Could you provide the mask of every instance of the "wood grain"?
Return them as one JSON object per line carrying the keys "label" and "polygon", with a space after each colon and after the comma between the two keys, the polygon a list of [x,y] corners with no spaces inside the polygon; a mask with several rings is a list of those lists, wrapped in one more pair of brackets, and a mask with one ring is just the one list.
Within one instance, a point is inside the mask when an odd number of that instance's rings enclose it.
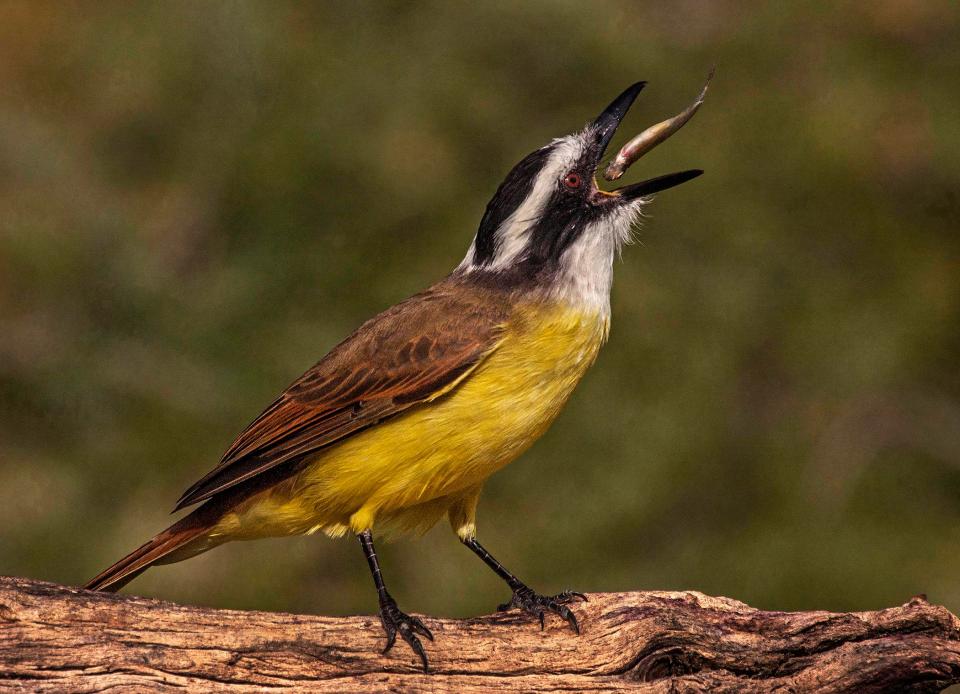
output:
{"label": "wood grain", "polygon": [[575,637],[559,619],[548,620],[546,630],[516,611],[464,620],[424,618],[437,640],[427,645],[433,672],[421,673],[414,656],[401,643],[387,656],[379,655],[385,639],[375,615],[343,618],[197,608],[137,597],[105,594],[21,578],[0,578],[0,691],[60,692],[185,691],[255,692],[285,690],[331,692],[629,691],[651,692],[935,692],[960,681],[960,621],[947,610],[918,597],[901,606],[872,612],[848,613],[759,611],[735,600],[692,592],[642,592],[591,594],[589,602],[576,607],[583,633]]}

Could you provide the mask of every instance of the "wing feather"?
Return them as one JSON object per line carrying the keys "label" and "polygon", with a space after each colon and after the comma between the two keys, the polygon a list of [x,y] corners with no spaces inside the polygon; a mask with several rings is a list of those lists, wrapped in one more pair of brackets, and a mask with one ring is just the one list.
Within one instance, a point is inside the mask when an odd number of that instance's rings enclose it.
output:
{"label": "wing feather", "polygon": [[460,286],[442,283],[395,306],[367,322],[292,384],[239,435],[214,469],[187,490],[178,501],[175,511],[204,500],[283,465],[297,461],[417,404],[440,396],[463,380],[498,345],[507,311],[504,303],[480,297]]}

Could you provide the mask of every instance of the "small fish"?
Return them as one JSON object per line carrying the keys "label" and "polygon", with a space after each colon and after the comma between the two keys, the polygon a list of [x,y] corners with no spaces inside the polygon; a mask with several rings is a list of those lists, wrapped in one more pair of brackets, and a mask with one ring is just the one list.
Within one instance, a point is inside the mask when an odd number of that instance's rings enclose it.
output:
{"label": "small fish", "polygon": [[695,101],[678,115],[649,127],[626,143],[619,151],[616,156],[607,166],[602,176],[609,181],[613,181],[621,177],[630,166],[645,154],[667,139],[690,120],[702,104],[715,71],[712,68],[703,87]]}

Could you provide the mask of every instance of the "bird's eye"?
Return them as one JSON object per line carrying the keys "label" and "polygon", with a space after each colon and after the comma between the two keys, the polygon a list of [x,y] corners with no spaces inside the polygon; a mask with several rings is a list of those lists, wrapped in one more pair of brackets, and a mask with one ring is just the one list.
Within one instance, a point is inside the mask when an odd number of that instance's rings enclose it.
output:
{"label": "bird's eye", "polygon": [[581,176],[575,172],[570,172],[564,177],[563,182],[565,186],[569,189],[575,189],[579,188],[582,182]]}

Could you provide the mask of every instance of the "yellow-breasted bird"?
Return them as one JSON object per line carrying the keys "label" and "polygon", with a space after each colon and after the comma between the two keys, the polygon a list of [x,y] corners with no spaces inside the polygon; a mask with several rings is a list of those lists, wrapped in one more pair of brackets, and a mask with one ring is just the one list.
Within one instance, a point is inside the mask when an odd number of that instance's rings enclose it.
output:
{"label": "yellow-breasted bird", "polygon": [[373,543],[373,530],[425,530],[446,516],[460,540],[511,587],[511,604],[543,619],[546,612],[558,614],[579,634],[577,619],[566,603],[583,595],[570,592],[548,597],[535,592],[498,562],[476,539],[475,514],[484,480],[525,451],[547,429],[597,355],[609,332],[612,264],[651,194],[697,177],[699,169],[671,174],[604,192],[594,178],[612,136],[645,83],[631,85],[581,131],[558,139],[524,157],[509,173],[487,206],[465,258],[446,278],[367,321],[278,396],[233,442],[218,465],[181,495],[175,510],[199,503],[197,508],[86,584],[92,590],[117,590],[152,565],[187,559],[228,541],[324,532],[330,536],[357,535],[372,573],[389,651],[398,633],[428,667],[420,636],[434,638],[422,621],[401,611],[385,586]]}

